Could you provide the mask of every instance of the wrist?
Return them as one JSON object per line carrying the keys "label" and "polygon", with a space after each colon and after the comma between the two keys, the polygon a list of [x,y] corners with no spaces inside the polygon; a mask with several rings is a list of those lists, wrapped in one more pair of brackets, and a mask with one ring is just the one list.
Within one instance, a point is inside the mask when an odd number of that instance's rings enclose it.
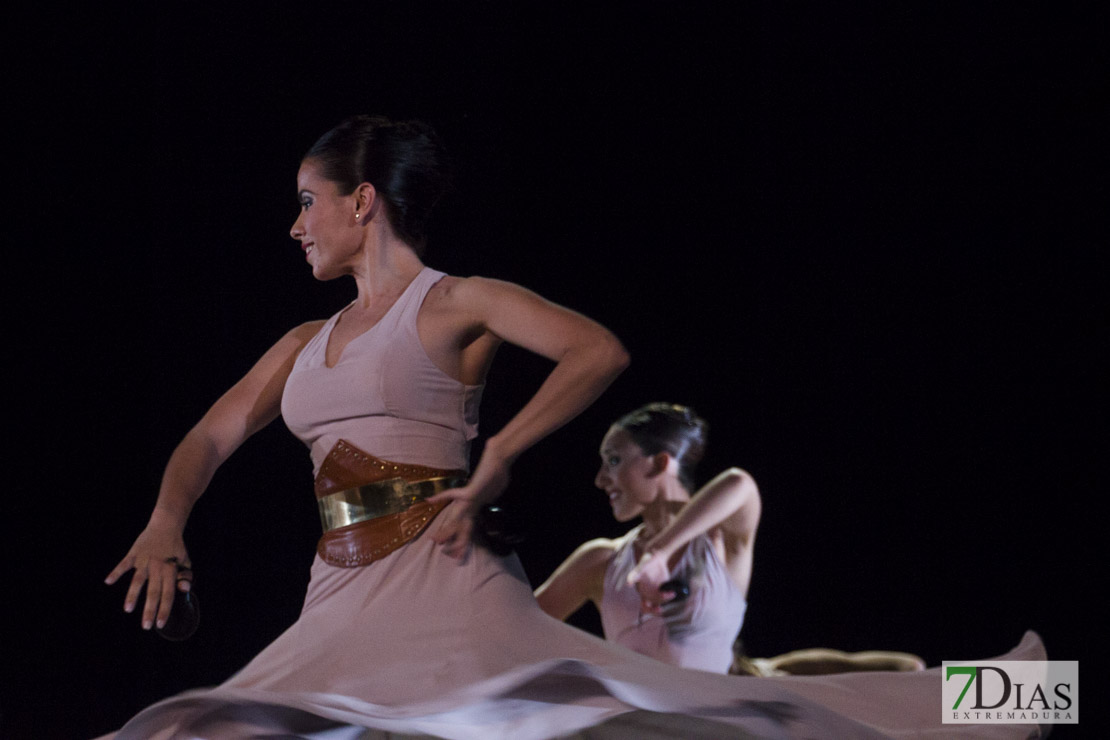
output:
{"label": "wrist", "polygon": [[487,502],[482,501],[476,496],[461,497],[455,500],[456,505],[458,506],[462,515],[471,519],[475,519]]}
{"label": "wrist", "polygon": [[516,460],[520,453],[509,451],[509,446],[504,438],[499,434],[494,435],[487,439],[483,448],[482,457],[484,459],[489,458],[491,462],[495,462],[507,468],[511,466]]}
{"label": "wrist", "polygon": [[669,546],[665,539],[660,537],[655,537],[645,543],[644,548],[644,553],[645,557],[659,557],[666,561],[671,557],[673,548]]}
{"label": "wrist", "polygon": [[188,515],[188,512],[183,512],[167,507],[156,505],[152,513],[148,522],[148,527],[152,528],[175,531],[179,535],[183,533]]}

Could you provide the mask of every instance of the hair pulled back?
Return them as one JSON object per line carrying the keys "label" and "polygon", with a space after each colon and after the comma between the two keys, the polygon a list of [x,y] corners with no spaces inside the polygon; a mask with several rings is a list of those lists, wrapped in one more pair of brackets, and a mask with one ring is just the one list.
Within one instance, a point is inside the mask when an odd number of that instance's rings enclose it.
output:
{"label": "hair pulled back", "polygon": [[385,213],[395,233],[422,257],[426,245],[428,220],[432,209],[449,187],[450,181],[445,155],[439,138],[431,127],[419,121],[394,121],[382,116],[357,115],[346,119],[319,138],[304,157],[318,165],[326,178],[336,183],[341,195],[349,195],[363,182],[370,182],[386,204]]}
{"label": "hair pulled back", "polygon": [[684,487],[691,492],[695,489],[694,473],[705,452],[708,434],[708,424],[690,407],[674,404],[657,402],[647,404],[621,418],[613,425],[626,431],[635,443],[649,456],[665,451],[677,461],[679,468],[678,476]]}

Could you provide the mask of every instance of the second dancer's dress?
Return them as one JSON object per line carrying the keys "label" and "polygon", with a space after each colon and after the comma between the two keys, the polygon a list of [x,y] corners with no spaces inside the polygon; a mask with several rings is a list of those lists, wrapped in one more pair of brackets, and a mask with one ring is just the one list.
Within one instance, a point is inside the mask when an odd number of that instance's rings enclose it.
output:
{"label": "second dancer's dress", "polygon": [[689,597],[662,605],[661,615],[641,614],[641,600],[636,590],[627,584],[627,577],[636,564],[634,545],[643,527],[642,523],[619,539],[604,576],[603,592],[599,612],[606,639],[669,664],[719,673],[727,673],[732,661],[732,646],[741,629],[747,605],[745,598],[717,556],[708,537],[702,533],[687,544],[673,570],[675,576],[685,582],[689,590]]}

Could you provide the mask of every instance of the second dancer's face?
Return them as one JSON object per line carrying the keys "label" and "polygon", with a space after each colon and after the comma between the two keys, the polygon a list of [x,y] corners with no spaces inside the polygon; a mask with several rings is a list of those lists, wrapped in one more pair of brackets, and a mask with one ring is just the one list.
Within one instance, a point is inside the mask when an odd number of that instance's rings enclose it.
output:
{"label": "second dancer's face", "polygon": [[289,234],[300,242],[315,277],[320,280],[328,280],[350,272],[349,265],[361,246],[362,230],[354,216],[356,203],[354,196],[344,196],[340,194],[336,183],[324,177],[313,160],[305,160],[299,169],[297,182],[300,212]]}
{"label": "second dancer's face", "polygon": [[615,518],[620,522],[628,521],[640,515],[644,509],[655,497],[654,464],[652,457],[646,454],[624,429],[614,426],[608,431],[600,446],[601,466],[595,478],[595,484],[607,493]]}

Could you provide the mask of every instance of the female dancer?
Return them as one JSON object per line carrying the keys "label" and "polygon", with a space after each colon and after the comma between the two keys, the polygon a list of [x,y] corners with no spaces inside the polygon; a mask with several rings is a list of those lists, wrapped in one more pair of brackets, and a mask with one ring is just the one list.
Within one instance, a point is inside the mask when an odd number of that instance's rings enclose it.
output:
{"label": "female dancer", "polygon": [[[618,540],[596,539],[581,545],[535,593],[543,611],[564,620],[590,599],[599,609],[606,638],[674,665],[724,673],[732,662],[731,648],[742,624],[752,569],[752,553],[761,511],[759,491],[751,476],[737,467],[724,471],[694,495],[693,474],[704,453],[708,426],[690,408],[655,402],[622,417],[608,431],[601,444],[601,466],[594,483],[607,493],[614,517],[623,523],[642,516],[643,522]],[[684,598],[676,598],[676,581]]]}
{"label": "female dancer", "polygon": [[754,543],[761,512],[761,498],[752,476],[738,468],[729,468],[694,493],[694,473],[707,444],[708,426],[690,407],[653,402],[624,416],[613,424],[600,444],[601,466],[594,483],[607,493],[615,518],[623,523],[642,516],[643,522],[619,539],[594,539],[580,546],[535,593],[540,606],[551,616],[565,620],[589,599],[598,608],[606,638],[669,664],[723,673],[754,675],[820,674],[857,670],[920,670],[925,667],[919,657],[879,650],[853,654],[827,649],[804,649],[771,658],[749,659],[743,654],[738,638],[746,608],[746,597],[752,573]]}
{"label": "female dancer", "polygon": [[[832,708],[831,696],[807,696],[772,683],[668,667],[552,619],[538,607],[518,560],[472,544],[477,510],[504,490],[512,461],[595,399],[628,362],[620,343],[600,325],[516,286],[492,280],[444,276],[421,263],[426,217],[442,188],[436,137],[422,125],[356,116],[324,135],[308,152],[297,175],[301,212],[291,230],[318,280],[352,276],[359,291],[354,302],[326,321],[305,324],[286,335],[204,415],[171,456],[149,524],[107,578],[110,583],[134,569],[124,608],[135,609],[145,583],[141,622],[147,629],[167,623],[178,577],[186,590],[190,558],[181,537],[185,519],[219,465],[249,436],[278,415],[311,450],[322,534],[300,618],[285,632],[223,685],[173,696],[141,712],[115,734],[116,740],[243,737],[366,738],[398,733],[455,738],[548,738],[614,722],[622,736],[650,731],[716,738],[742,729],[757,736],[876,737],[876,728],[904,725],[904,710],[889,718],[890,692],[877,687],[847,715]],[[466,470],[482,383],[497,346],[507,340],[555,360],[555,367],[530,401],[487,444],[468,480]]]}
{"label": "female dancer", "polygon": [[[318,280],[353,276],[358,298],[328,321],[311,321],[291,330],[235,385],[217,401],[177,447],[169,461],[149,524],[108,578],[108,584],[134,568],[124,609],[131,612],[145,583],[144,629],[167,622],[180,567],[190,562],[181,536],[187,517],[216,470],[245,440],[282,413],[291,430],[308,444],[317,470],[340,438],[386,459],[457,471],[467,468],[468,442],[475,436],[481,384],[499,345],[505,340],[536,352],[558,363],[534,397],[500,432],[489,439],[470,481],[430,499],[453,504],[437,518],[433,537],[453,558],[465,555],[476,511],[504,491],[512,462],[533,444],[571,419],[593,401],[627,364],[628,358],[617,339],[600,325],[515,285],[489,279],[448,277],[421,264],[428,215],[446,184],[433,131],[417,123],[393,123],[377,117],[355,117],[329,132],[307,153],[297,176],[301,212],[291,230]],[[387,342],[390,357],[376,357]]]}

